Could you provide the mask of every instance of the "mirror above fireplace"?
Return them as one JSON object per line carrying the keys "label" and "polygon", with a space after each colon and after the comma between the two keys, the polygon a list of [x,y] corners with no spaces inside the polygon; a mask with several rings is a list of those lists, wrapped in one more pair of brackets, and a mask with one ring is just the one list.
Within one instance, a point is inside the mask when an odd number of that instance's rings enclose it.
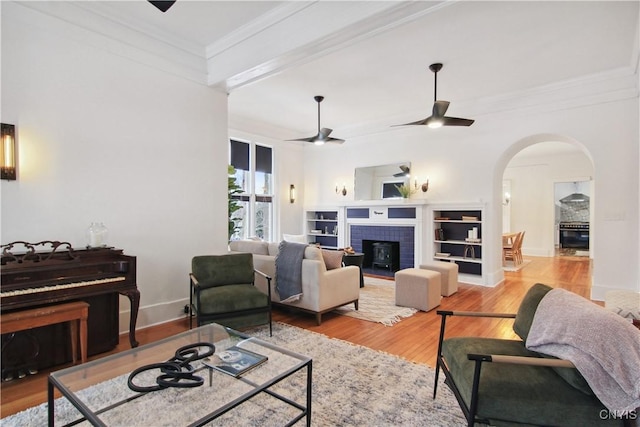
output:
{"label": "mirror above fireplace", "polygon": [[391,164],[366,167],[360,167],[355,169],[354,189],[354,200],[376,200],[397,198],[401,197],[395,186],[404,184],[410,185],[411,162],[400,162]]}

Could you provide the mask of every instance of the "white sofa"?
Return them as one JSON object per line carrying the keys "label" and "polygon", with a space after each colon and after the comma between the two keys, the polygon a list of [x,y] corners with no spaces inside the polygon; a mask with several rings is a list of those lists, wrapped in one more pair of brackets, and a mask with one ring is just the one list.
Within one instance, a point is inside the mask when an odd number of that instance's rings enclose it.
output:
{"label": "white sofa", "polygon": [[[278,304],[314,314],[319,326],[323,314],[343,305],[354,303],[356,310],[358,309],[358,303],[360,287],[359,267],[355,266],[348,266],[328,270],[323,259],[322,250],[314,246],[308,246],[305,251],[304,258],[302,262],[302,295],[300,299],[294,302],[282,303],[276,289],[275,260],[278,251],[279,243],[273,243],[249,240],[231,241],[229,247],[231,252],[253,253],[254,268],[272,277],[271,286],[272,304]],[[266,279],[257,275],[255,285],[266,293]]]}

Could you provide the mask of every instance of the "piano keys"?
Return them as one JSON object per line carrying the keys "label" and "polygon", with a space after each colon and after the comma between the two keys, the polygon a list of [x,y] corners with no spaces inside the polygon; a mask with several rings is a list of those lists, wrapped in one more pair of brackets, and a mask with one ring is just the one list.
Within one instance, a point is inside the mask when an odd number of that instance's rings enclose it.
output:
{"label": "piano keys", "polygon": [[[67,242],[46,241],[37,243],[15,242],[2,246],[1,266],[0,307],[2,313],[75,300],[82,300],[90,303],[88,328],[89,340],[89,355],[113,349],[118,343],[119,294],[128,297],[131,307],[129,329],[129,340],[132,347],[136,347],[135,330],[139,306],[139,293],[136,282],[136,257],[125,255],[121,249],[107,248],[92,248],[76,250]],[[64,331],[60,330],[60,326],[52,325],[49,333],[62,334],[61,340],[67,339]],[[41,333],[40,341],[48,341],[50,337]],[[3,354],[6,346],[7,337],[3,336]],[[59,355],[53,359],[61,359]]]}
{"label": "piano keys", "polygon": [[64,284],[48,286],[44,286],[39,288],[31,288],[12,290],[13,291],[0,292],[0,298],[12,297],[22,295],[48,292],[56,290],[61,290],[86,286],[99,285],[127,280],[125,276],[120,277],[108,278],[88,281],[76,282]]}

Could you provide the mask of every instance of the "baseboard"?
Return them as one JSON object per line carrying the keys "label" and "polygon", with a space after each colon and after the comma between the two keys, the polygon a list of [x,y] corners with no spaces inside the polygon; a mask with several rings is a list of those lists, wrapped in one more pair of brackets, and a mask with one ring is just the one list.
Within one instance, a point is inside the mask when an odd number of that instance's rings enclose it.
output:
{"label": "baseboard", "polygon": [[[136,324],[136,329],[141,329],[183,318],[187,316],[184,312],[184,306],[190,304],[187,298],[164,303],[152,305],[139,308],[138,316]],[[126,310],[121,310],[119,314],[119,330],[121,334],[129,332],[130,314],[130,306],[127,298],[121,298],[120,306],[129,308]]]}
{"label": "baseboard", "polygon": [[522,248],[522,252],[523,256],[530,256],[547,257],[551,257],[555,256],[555,249],[535,248],[527,248],[523,246]]}

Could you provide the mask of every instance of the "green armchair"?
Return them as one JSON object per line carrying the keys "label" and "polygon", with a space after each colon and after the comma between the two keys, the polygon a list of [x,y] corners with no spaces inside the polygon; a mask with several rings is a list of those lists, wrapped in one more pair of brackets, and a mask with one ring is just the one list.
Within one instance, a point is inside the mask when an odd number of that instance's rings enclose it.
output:
{"label": "green armchair", "polygon": [[262,275],[269,284],[272,278],[259,271],[254,269],[252,254],[245,253],[197,256],[192,259],[192,271],[190,275],[190,329],[195,314],[198,326],[208,323],[215,322],[233,328],[240,328],[268,323],[272,335],[271,296],[271,286],[267,287],[267,295],[259,290],[254,284],[256,274]]}
{"label": "green armchair", "polygon": [[[585,380],[577,370],[572,362],[532,351],[526,348],[525,343],[540,301],[552,288],[542,284],[535,284],[524,298],[516,314],[454,311],[441,310],[436,313],[442,317],[435,376],[434,395],[435,400],[440,370],[445,374],[445,382],[452,390],[470,426],[477,424],[494,425],[534,425],[559,426],[615,425],[629,426],[636,413],[616,414],[609,411],[594,394]],[[451,317],[465,317],[469,319],[485,317],[514,319],[513,330],[523,340],[471,337],[453,337],[445,339],[446,320]]]}

